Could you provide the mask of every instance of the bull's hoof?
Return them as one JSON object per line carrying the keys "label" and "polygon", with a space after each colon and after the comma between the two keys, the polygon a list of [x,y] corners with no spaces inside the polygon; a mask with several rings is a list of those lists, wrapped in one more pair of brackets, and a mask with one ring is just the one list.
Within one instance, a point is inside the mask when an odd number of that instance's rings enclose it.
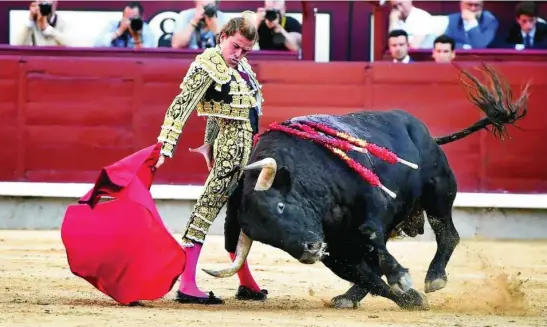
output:
{"label": "bull's hoof", "polygon": [[443,278],[439,278],[430,281],[428,280],[425,281],[425,285],[424,289],[425,293],[429,293],[437,291],[446,287],[447,283],[447,278],[445,277]]}
{"label": "bull's hoof", "polygon": [[411,275],[407,272],[401,272],[394,278],[388,278],[388,281],[393,291],[397,293],[403,293],[408,291],[413,288],[413,283]]}
{"label": "bull's hoof", "polygon": [[359,307],[361,302],[350,299],[344,295],[340,295],[331,299],[331,306],[335,308],[346,308],[355,309]]}
{"label": "bull's hoof", "polygon": [[420,310],[424,311],[429,309],[428,299],[427,299],[426,295],[414,289],[411,289],[399,295],[400,299],[397,304],[402,308],[406,310],[416,311]]}
{"label": "bull's hoof", "polygon": [[239,285],[235,298],[236,297],[237,300],[250,301],[264,301],[267,299],[268,291],[264,289],[263,289],[259,292],[253,291],[247,287]]}

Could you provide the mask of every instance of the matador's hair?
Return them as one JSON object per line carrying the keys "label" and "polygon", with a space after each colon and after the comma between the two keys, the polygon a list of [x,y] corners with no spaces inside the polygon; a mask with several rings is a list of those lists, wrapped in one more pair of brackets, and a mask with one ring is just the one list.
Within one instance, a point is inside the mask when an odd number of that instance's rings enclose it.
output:
{"label": "matador's hair", "polygon": [[221,31],[217,36],[217,44],[221,43],[220,42],[220,36],[223,34],[229,37],[234,35],[239,32],[241,35],[250,41],[256,42],[258,37],[257,28],[255,24],[256,20],[256,14],[251,11],[244,11],[241,16],[232,18],[225,24]]}

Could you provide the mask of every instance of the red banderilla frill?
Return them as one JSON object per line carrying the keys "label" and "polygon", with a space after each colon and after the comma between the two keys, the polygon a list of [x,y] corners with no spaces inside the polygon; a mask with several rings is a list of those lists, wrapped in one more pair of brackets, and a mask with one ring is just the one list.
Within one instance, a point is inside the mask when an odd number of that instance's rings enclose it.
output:
{"label": "red banderilla frill", "polygon": [[394,153],[387,149],[374,144],[369,143],[363,140],[355,138],[348,134],[343,132],[339,132],[325,125],[313,122],[306,121],[305,124],[310,126],[326,134],[346,140],[355,145],[353,150],[364,153],[369,152],[373,155],[389,163],[393,164],[398,162],[402,164],[406,165],[414,169],[418,169],[418,165],[405,160],[400,158]]}
{"label": "red banderilla frill", "polygon": [[[342,136],[336,132],[333,136],[347,139],[345,140],[335,139],[322,135],[311,127],[298,123],[292,123],[291,127],[281,125],[273,122],[265,132],[276,130],[280,131],[323,145],[343,160],[366,181],[373,186],[378,187],[388,194],[391,198],[396,198],[396,194],[381,183],[379,177],[370,170],[348,156],[345,151],[353,150],[365,153],[367,151],[384,160],[391,163],[401,162],[398,157],[388,150],[366,142],[362,140],[353,138],[346,134]],[[350,137],[355,144],[364,145],[367,147],[360,147],[350,143],[349,139]],[[255,137],[254,143],[258,142],[259,137]],[[323,130],[327,133],[328,128]],[[293,126],[299,129],[292,128]]]}

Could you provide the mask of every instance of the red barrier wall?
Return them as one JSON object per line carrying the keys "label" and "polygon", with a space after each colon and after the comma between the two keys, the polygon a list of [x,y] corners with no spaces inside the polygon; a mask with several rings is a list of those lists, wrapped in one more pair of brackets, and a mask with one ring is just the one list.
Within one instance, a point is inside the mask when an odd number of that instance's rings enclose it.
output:
{"label": "red barrier wall", "polygon": [[[87,57],[21,56],[0,56],[0,161],[0,181],[93,182],[99,168],[155,141],[166,109],[175,95],[190,62],[185,60],[140,57],[94,58]],[[429,63],[393,66],[389,63],[322,63],[282,61],[255,61],[254,66],[264,86],[265,105],[261,128],[273,121],[306,114],[321,113],[342,113],[360,110],[382,110],[400,108],[407,110],[424,120],[433,135],[444,135],[467,126],[481,117],[481,112],[468,103],[454,67]],[[516,92],[527,79],[532,80],[529,114],[520,124],[520,129],[510,127],[509,131],[513,138],[502,144],[485,132],[480,132],[458,142],[443,146],[456,173],[460,192],[494,192],[505,191],[531,193],[547,191],[547,112],[544,105],[547,85],[547,63],[496,63],[508,78]],[[202,145],[204,120],[194,115],[186,126],[175,158],[167,163],[159,172],[157,183],[203,184],[207,173],[203,159],[199,155],[188,153],[187,148]]]}
{"label": "red barrier wall", "polygon": [[[17,56],[23,54],[27,57],[35,55],[40,56],[52,56],[59,57],[63,56],[74,57],[104,57],[108,58],[123,57],[139,58],[139,57],[167,59],[193,59],[199,54],[203,52],[203,50],[164,48],[166,47],[156,48],[144,48],[140,49],[128,48],[99,48],[71,47],[61,48],[54,46],[43,46],[37,47],[4,45],[0,44],[0,57],[11,56]],[[286,51],[279,51],[261,50],[259,51],[253,51],[247,54],[247,58],[252,61],[257,60],[275,60],[279,61],[290,60],[298,60],[298,54]]]}

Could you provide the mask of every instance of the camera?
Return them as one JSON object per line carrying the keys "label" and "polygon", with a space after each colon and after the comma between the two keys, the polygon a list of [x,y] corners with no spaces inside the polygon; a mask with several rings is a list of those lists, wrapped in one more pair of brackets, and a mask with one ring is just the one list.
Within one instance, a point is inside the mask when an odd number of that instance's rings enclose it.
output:
{"label": "camera", "polygon": [[210,18],[216,16],[217,12],[217,8],[215,4],[208,4],[203,7],[204,11],[204,15]]}
{"label": "camera", "polygon": [[130,27],[133,31],[138,32],[142,30],[143,26],[143,21],[140,17],[130,18]]}
{"label": "camera", "polygon": [[280,11],[276,9],[267,9],[265,13],[265,19],[271,22],[277,19],[280,15]]}
{"label": "camera", "polygon": [[49,2],[41,2],[38,4],[40,13],[43,16],[47,16],[51,14],[52,12],[52,4]]}

